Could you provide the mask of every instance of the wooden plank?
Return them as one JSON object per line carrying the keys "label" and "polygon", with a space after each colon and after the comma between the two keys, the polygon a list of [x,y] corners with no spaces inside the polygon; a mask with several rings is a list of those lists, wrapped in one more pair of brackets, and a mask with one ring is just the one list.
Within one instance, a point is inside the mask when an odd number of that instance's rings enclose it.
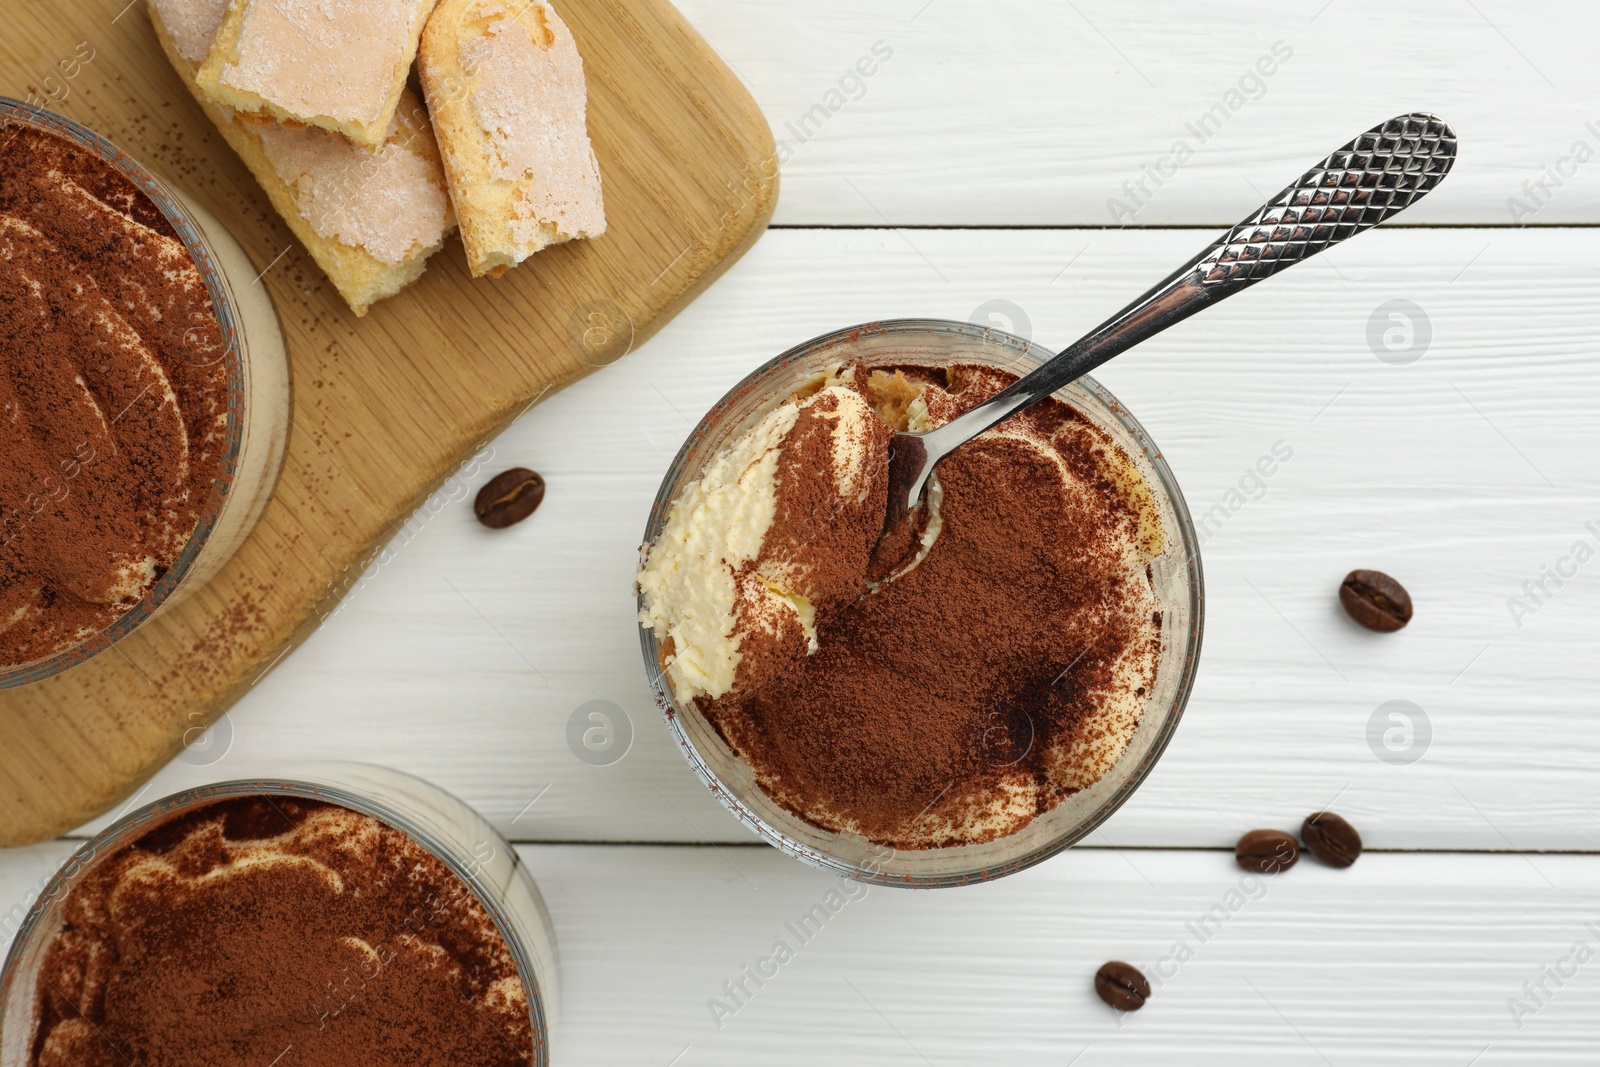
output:
{"label": "wooden plank", "polygon": [[[571,0],[561,7],[587,61],[590,124],[603,175],[610,227],[603,239],[553,248],[497,282],[472,282],[457,244],[437,256],[419,284],[357,322],[292,238],[241,164],[232,156],[163,59],[141,4],[27,5],[13,13],[0,44],[0,91],[20,96],[35,88],[48,102],[152,165],[229,225],[263,273],[285,331],[296,392],[290,445],[281,483],[254,536],[212,584],[108,653],[50,681],[0,695],[7,740],[0,748],[0,843],[40,840],[105,809],[180,749],[185,734],[208,722],[306,632],[318,609],[342,596],[377,545],[470,453],[545,393],[619,357],[682,308],[753,241],[770,215],[777,183],[760,164],[772,156],[770,133],[750,98],[700,38],[665,0]],[[590,330],[589,310],[605,311],[620,326],[604,339]]]}
{"label": "wooden plank", "polygon": [[[1587,563],[1518,628],[1506,604],[1581,539],[1600,545],[1585,523],[1599,520],[1600,382],[1590,310],[1600,299],[1600,253],[1586,231],[1380,230],[1213,309],[1103,369],[1102,376],[1162,445],[1197,514],[1219,503],[1280,439],[1294,450],[1258,498],[1229,513],[1204,546],[1209,618],[1198,688],[1173,744],[1144,788],[1092,841],[1124,845],[1225,846],[1254,825],[1296,826],[1305,813],[1332,804],[1382,848],[1600,849],[1591,814],[1600,804],[1600,722],[1592,712],[1600,671],[1591,622],[1600,603],[1600,563]],[[1040,342],[1063,346],[1192,253],[1206,238],[1193,232],[776,231],[634,359],[573,386],[496,439],[482,467],[451,483],[327,625],[228,716],[231,744],[189,754],[157,777],[151,796],[204,780],[272,773],[298,758],[364,758],[417,772],[460,794],[520,840],[749,840],[697,781],[671,743],[643,681],[629,587],[649,503],[684,434],[721,393],[759,362],[817,333],[878,316],[970,317],[989,300],[1013,300]],[[1333,599],[1338,581],[1354,566],[1376,566],[1398,575],[1417,597],[1417,621],[1399,635],[1374,636],[1347,625]],[[522,463],[543,471],[550,486],[543,508],[524,525],[496,533],[475,526],[465,498],[498,469]],[[632,718],[632,750],[614,766],[586,765],[567,746],[568,721],[589,700],[613,701]],[[1431,347],[1409,367],[1379,361],[1366,340],[1372,313],[1392,299],[1413,300],[1430,318]],[[1370,718],[1389,700],[1411,700],[1429,715],[1432,746],[1412,765],[1383,762],[1367,743]]]}
{"label": "wooden plank", "polygon": [[[1178,0],[1075,0],[1071,3],[992,0],[979,8],[949,0],[895,0],[885,3],[685,0],[684,11],[754,89],[787,156],[778,223],[793,225],[1114,225],[1230,225],[1346,139],[1395,114],[1424,109],[1446,116],[1462,138],[1461,164],[1441,189],[1403,219],[1403,223],[1596,223],[1600,215],[1600,75],[1585,50],[1600,24],[1594,6],[1574,0],[1536,5],[1487,0],[1442,9],[1426,0],[1253,0],[1201,7]],[[869,79],[845,77],[877,41],[894,52]],[[1108,204],[1115,197],[1135,211],[1131,219]],[[1149,167],[1161,181],[1136,190]],[[1192,153],[1179,167],[1179,141]],[[1514,218],[1510,200],[1526,205]]]}
{"label": "wooden plank", "polygon": [[[1333,871],[1307,860],[1283,875],[1257,882],[1243,875],[1227,853],[1079,849],[999,884],[923,894],[845,885],[764,848],[531,846],[520,849],[551,910],[562,960],[563,1011],[553,1043],[556,1061],[578,1067],[631,1063],[666,1065],[866,1063],[923,1067],[931,1063],[1057,1064],[1282,1062],[1483,1065],[1593,1062],[1593,1021],[1600,1007],[1593,884],[1600,871],[1598,857],[1368,853],[1349,871]],[[1111,957],[1134,961],[1159,981],[1145,1010],[1119,1018],[1094,997],[1089,984],[1098,965]],[[20,900],[33,886],[35,867],[59,861],[61,845],[7,853],[0,861],[0,900]],[[760,988],[745,978],[780,938],[793,953]],[[741,980],[751,994],[735,1006],[723,985]],[[1532,998],[1523,985],[1542,981],[1548,995]],[[713,999],[735,1008],[713,1019]],[[1546,968],[1566,970],[1559,983],[1544,976]],[[1512,1017],[1512,999],[1533,1009]],[[1174,958],[1181,942],[1193,955]]]}
{"label": "wooden plank", "polygon": [[[1478,1063],[1588,1062],[1600,988],[1584,968],[1517,1029],[1505,1002],[1584,939],[1593,953],[1600,940],[1590,928],[1595,857],[1540,858],[1544,878],[1517,857],[1367,856],[1345,873],[1305,864],[1250,891],[1229,854],[1074,851],[1038,869],[989,886],[920,895],[879,888],[844,906],[805,944],[786,929],[842,885],[767,850],[541,848],[526,852],[552,906],[568,979],[561,1054],[575,1065],[627,1062],[691,1065],[850,1062],[926,1067],[927,1063],[1089,1064],[1171,1062],[1434,1063],[1460,1067],[1492,1045]],[[1144,1011],[1121,1020],[1091,994],[1092,974],[1108,958],[1129,959],[1152,972],[1184,938],[1195,947],[1192,960],[1160,967],[1167,975]],[[795,957],[717,1029],[707,1002],[773,950],[774,938],[788,939]],[[1188,928],[1219,906],[1204,944]],[[1231,912],[1230,890],[1245,899]]]}

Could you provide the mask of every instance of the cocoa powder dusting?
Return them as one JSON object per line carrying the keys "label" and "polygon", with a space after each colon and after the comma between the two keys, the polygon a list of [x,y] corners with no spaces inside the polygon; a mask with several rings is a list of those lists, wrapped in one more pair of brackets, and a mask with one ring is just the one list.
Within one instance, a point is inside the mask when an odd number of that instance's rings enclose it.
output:
{"label": "cocoa powder dusting", "polygon": [[[839,417],[837,398],[823,392],[804,406],[784,440],[778,464],[775,515],[757,558],[734,578],[739,583],[775,580],[807,599],[815,611],[817,628],[828,626],[841,610],[866,592],[865,570],[872,539],[882,526],[887,489],[888,427],[875,423],[863,439],[847,443],[865,453],[860,465],[869,477],[847,497],[837,483],[834,454]],[[767,598],[740,597],[736,610],[736,632],[762,631],[759,638],[745,637],[734,688],[738,691],[753,690],[780,678],[804,660],[811,646],[790,611],[760,610],[771,603]],[[836,477],[803,477],[796,472],[832,472]]]}
{"label": "cocoa powder dusting", "polygon": [[[1124,480],[1137,472],[1114,444],[1068,405],[1051,398],[967,445],[940,463],[939,535],[922,563],[871,593],[857,596],[819,620],[816,654],[795,658],[773,683],[699,704],[721,735],[753,768],[769,796],[824,830],[853,831],[892,848],[928,848],[979,842],[1009,834],[1103,775],[1126,747],[1155,677],[1161,626],[1139,553],[1141,513]],[[1015,376],[986,368],[962,366],[944,370],[899,367],[900,375],[922,389],[933,423],[946,422],[1006,386]],[[874,405],[904,428],[904,407]],[[781,514],[767,537],[793,536]],[[875,486],[881,525],[886,482]],[[867,561],[851,559],[851,573],[863,575]]]}
{"label": "cocoa powder dusting", "polygon": [[227,362],[221,328],[199,269],[153,201],[114,168],[60,137],[0,121],[0,668],[48,657],[103,629],[140,601],[172,564],[196,527],[220,473],[227,432]]}
{"label": "cocoa powder dusting", "polygon": [[72,891],[65,904],[65,924],[48,950],[38,985],[38,1020],[32,1062],[36,1067],[122,1067],[257,1064],[285,1067],[367,1067],[371,1065],[527,1065],[536,1057],[527,999],[510,951],[482,905],[451,871],[400,831],[347,809],[293,798],[261,796],[212,804],[161,826],[108,860]]}

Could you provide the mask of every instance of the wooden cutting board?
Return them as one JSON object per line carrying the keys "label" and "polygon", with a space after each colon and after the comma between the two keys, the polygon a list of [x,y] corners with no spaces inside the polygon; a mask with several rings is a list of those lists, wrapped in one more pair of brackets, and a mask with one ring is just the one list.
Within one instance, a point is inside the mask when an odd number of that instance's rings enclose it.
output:
{"label": "wooden cutting board", "polygon": [[187,193],[229,226],[263,274],[285,333],[293,379],[292,427],[282,479],[255,533],[213,582],[118,645],[60,676],[0,696],[0,845],[19,845],[51,837],[108,809],[168,761],[311,631],[408,516],[463,460],[544,394],[622,356],[657,330],[755,242],[770,218],[778,194],[773,137],[756,103],[713,51],[665,0],[556,0],[584,56],[590,95],[589,123],[603,177],[609,228],[604,238],[548,249],[499,280],[472,281],[456,240],[434,257],[423,280],[358,319],[350,313],[169,69],[140,0],[11,5],[0,41],[0,94],[34,100],[101,133]]}

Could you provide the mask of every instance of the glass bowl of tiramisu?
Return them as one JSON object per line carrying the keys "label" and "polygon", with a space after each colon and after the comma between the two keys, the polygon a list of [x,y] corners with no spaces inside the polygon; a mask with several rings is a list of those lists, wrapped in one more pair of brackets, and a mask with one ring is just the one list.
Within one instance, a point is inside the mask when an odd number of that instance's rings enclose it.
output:
{"label": "glass bowl of tiramisu", "polygon": [[0,434],[0,690],[46,679],[110,647],[211,577],[242,543],[264,508],[281,464],[287,432],[290,379],[277,319],[251,262],[225,228],[114,146],[76,122],[0,97],[0,318]]}
{"label": "glass bowl of tiramisu", "polygon": [[1128,798],[1152,768],[1176,728],[1195,676],[1202,628],[1203,589],[1197,540],[1180,489],[1145,430],[1104,387],[1085,377],[946,456],[934,473],[911,535],[882,539],[888,496],[888,453],[892,433],[931,431],[989,397],[1054,353],[1019,337],[966,323],[910,319],[865,325],[814,339],[760,367],[722,399],[692,433],[667,474],[650,515],[636,583],[645,666],[673,735],[698,775],[742,822],[782,850],[839,875],[886,885],[938,888],[997,878],[1046,859],[1086,836]]}
{"label": "glass bowl of tiramisu", "polygon": [[346,763],[305,767],[275,778],[218,783],[172,795],[119,820],[81,847],[33,900],[0,973],[0,1067],[119,1067],[126,1064],[339,1064],[343,1067],[386,1067],[391,1064],[447,1067],[546,1067],[556,1010],[557,954],[549,918],[532,877],[506,841],[469,806],[426,782],[386,768]]}

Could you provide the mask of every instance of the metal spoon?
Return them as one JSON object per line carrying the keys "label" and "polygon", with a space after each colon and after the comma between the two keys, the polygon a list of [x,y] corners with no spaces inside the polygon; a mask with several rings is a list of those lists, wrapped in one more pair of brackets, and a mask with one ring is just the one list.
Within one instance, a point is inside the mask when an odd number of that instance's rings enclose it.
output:
{"label": "metal spoon", "polygon": [[927,434],[896,433],[890,456],[890,497],[886,532],[919,507],[927,478],[939,460],[992,426],[1026,408],[1117,355],[1206,307],[1391,217],[1420,200],[1448,174],[1456,156],[1457,140],[1449,125],[1430,113],[1400,115],[1362,134],[1340,148],[1162,282],[1067,349],[972,410]]}

